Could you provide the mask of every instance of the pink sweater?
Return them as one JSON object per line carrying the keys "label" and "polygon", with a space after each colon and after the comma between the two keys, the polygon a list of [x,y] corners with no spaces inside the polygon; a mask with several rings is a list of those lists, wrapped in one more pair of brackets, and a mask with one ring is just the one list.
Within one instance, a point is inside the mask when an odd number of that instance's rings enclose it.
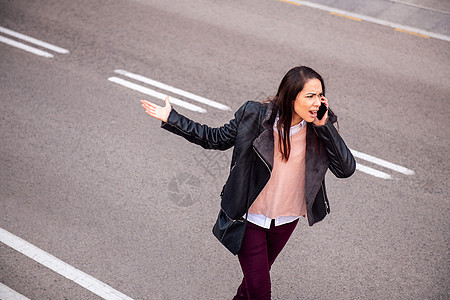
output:
{"label": "pink sweater", "polygon": [[305,183],[305,162],[306,140],[306,126],[298,132],[291,136],[291,150],[289,158],[287,162],[283,162],[279,146],[277,131],[274,131],[274,163],[271,177],[262,191],[249,209],[249,213],[258,214],[262,214],[272,219],[282,216],[306,216]]}

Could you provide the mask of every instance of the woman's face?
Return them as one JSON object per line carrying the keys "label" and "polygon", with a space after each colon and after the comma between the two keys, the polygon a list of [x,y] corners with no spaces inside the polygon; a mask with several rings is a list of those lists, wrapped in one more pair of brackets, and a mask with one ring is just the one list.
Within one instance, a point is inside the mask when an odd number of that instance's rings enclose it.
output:
{"label": "woman's face", "polygon": [[294,103],[294,110],[291,125],[295,125],[304,120],[307,122],[313,122],[317,116],[317,112],[321,104],[321,99],[323,95],[322,85],[319,79],[311,79],[304,84],[303,91],[299,92]]}

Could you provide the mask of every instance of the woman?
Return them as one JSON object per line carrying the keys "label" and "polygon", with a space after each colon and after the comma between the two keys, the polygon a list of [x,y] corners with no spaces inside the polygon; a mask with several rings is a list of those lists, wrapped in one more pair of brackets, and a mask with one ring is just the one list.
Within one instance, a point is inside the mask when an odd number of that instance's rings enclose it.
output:
{"label": "woman", "polygon": [[[233,254],[237,254],[244,276],[243,280],[234,299],[270,299],[271,292],[270,271],[271,266],[291,235],[300,217],[306,217],[310,226],[324,218],[329,211],[324,179],[328,168],[336,177],[343,178],[351,176],[356,168],[354,158],[333,125],[337,118],[329,109],[322,77],[311,68],[300,66],[289,70],[282,80],[276,96],[268,102],[262,103],[249,101],[239,108],[231,122],[219,128],[212,128],[195,122],[179,114],[172,108],[167,96],[165,107],[158,106],[142,99],[142,105],[149,115],[161,120],[163,128],[205,148],[224,150],[234,146],[229,176],[221,194],[221,207],[218,218],[213,229],[214,234]],[[319,108],[323,104],[328,108],[322,118],[317,115]]]}

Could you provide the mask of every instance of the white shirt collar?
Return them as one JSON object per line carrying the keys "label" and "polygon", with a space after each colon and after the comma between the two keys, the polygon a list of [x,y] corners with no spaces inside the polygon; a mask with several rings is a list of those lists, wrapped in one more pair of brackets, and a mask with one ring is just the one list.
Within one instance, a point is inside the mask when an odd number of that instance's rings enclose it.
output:
{"label": "white shirt collar", "polygon": [[[307,122],[304,120],[301,121],[301,122],[297,124],[290,127],[290,136],[294,135],[295,134],[301,130],[305,127]],[[279,117],[277,114],[273,127],[274,131],[278,133],[277,127],[278,119],[279,121]]]}

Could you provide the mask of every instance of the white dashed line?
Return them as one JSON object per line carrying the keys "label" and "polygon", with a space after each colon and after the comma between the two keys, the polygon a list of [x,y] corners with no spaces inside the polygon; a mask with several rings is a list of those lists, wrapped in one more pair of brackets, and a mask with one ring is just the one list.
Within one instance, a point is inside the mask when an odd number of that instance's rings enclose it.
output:
{"label": "white dashed line", "polygon": [[14,31],[0,26],[0,32],[14,37],[33,44],[61,54],[68,54],[69,50],[59,47],[43,41],[34,38]]}
{"label": "white dashed line", "polygon": [[414,175],[415,173],[414,171],[407,168],[387,161],[382,159],[377,158],[373,156],[351,149],[352,154],[356,157],[370,162],[381,166],[392,170],[406,175]]}
{"label": "white dashed line", "polygon": [[48,58],[54,58],[53,54],[50,53],[30,46],[16,41],[2,36],[0,36],[0,42],[4,43],[9,45],[20,49],[34,54],[40,56],[42,56]]}
{"label": "white dashed line", "polygon": [[0,284],[0,299],[3,300],[30,300],[30,299],[13,290],[7,286],[1,283]]}
{"label": "white dashed line", "polygon": [[[131,89],[145,94],[164,101],[167,96],[166,94],[161,93],[140,85],[131,82],[117,77],[111,77],[107,80]],[[170,97],[171,104],[177,105],[192,111],[202,113],[206,113],[207,111],[200,107],[181,100],[173,97]]]}
{"label": "white dashed line", "polygon": [[108,285],[81,271],[71,266],[57,258],[33,245],[20,238],[1,228],[0,229],[0,242],[1,242],[19,252],[63,276],[69,279],[104,299],[113,300],[133,300],[131,298],[114,289]]}
{"label": "white dashed line", "polygon": [[153,86],[179,95],[209,106],[222,110],[229,111],[231,110],[231,108],[223,104],[214,101],[191,93],[171,86],[149,78],[133,73],[123,70],[118,69],[114,71],[115,73],[134,79]]}
{"label": "white dashed line", "polygon": [[392,176],[386,173],[357,163],[356,166],[356,170],[360,171],[367,174],[372,175],[372,176],[384,179],[392,179]]}
{"label": "white dashed line", "polygon": [[[407,168],[387,161],[355,150],[350,149],[354,157],[367,161],[371,163],[396,172],[407,175],[414,175],[415,173],[414,171]],[[393,179],[393,177],[389,174],[375,169],[358,163],[356,165],[356,169],[362,172],[379,178],[386,179]]]}

